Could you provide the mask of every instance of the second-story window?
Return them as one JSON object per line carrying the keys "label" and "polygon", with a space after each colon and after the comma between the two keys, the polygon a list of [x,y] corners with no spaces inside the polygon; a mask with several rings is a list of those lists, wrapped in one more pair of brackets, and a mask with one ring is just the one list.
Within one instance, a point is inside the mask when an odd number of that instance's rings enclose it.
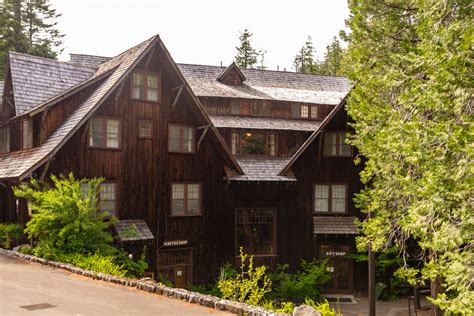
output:
{"label": "second-story window", "polygon": [[120,120],[116,119],[97,117],[95,117],[90,120],[89,131],[89,147],[108,148],[120,148]]}
{"label": "second-story window", "polygon": [[153,134],[153,122],[148,120],[139,120],[139,138],[152,138]]}
{"label": "second-story window", "polygon": [[195,149],[195,143],[194,139],[195,135],[195,131],[193,127],[179,125],[175,125],[169,124],[169,152],[180,153],[194,153]]}
{"label": "second-story window", "polygon": [[10,152],[10,126],[0,127],[0,154],[2,153],[6,153]]}
{"label": "second-story window", "polygon": [[148,72],[142,71],[135,71],[132,76],[132,98],[140,100],[153,101],[155,102],[160,101],[160,78],[159,74],[155,73]]}
{"label": "second-story window", "polygon": [[276,156],[276,135],[273,133],[258,132],[250,131],[245,131],[243,132],[232,132],[231,137],[231,145],[232,153],[236,155],[257,155]]}
{"label": "second-story window", "polygon": [[323,152],[324,156],[343,156],[348,157],[352,156],[352,147],[346,143],[346,136],[347,132],[326,132],[324,135],[324,145]]}
{"label": "second-story window", "polygon": [[313,105],[301,104],[293,103],[291,106],[291,114],[292,118],[307,119],[317,119],[319,118],[318,113],[318,107],[317,105]]}
{"label": "second-story window", "polygon": [[33,121],[30,117],[30,119],[26,119],[22,121],[22,149],[28,149],[33,147]]}
{"label": "second-story window", "polygon": [[173,183],[171,186],[171,216],[184,216],[201,215],[202,213],[201,203],[202,199],[202,189],[200,183]]}
{"label": "second-story window", "polygon": [[[106,211],[112,216],[117,216],[116,191],[116,182],[101,182],[99,190],[97,197],[97,208],[101,211]],[[81,191],[84,198],[86,196],[89,189],[89,183],[81,183]]]}
{"label": "second-story window", "polygon": [[326,213],[328,212],[339,213],[343,213],[347,212],[347,185],[343,184],[314,184],[314,212]]}

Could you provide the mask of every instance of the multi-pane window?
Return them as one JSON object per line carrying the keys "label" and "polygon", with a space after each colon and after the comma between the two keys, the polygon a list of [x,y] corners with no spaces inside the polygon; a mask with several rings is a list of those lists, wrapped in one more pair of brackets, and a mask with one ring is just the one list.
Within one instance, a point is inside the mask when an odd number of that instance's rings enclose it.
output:
{"label": "multi-pane window", "polygon": [[169,151],[179,153],[194,153],[195,148],[194,136],[194,132],[195,134],[194,128],[186,126],[178,125],[173,125],[169,124]]}
{"label": "multi-pane window", "polygon": [[98,117],[95,117],[90,120],[89,131],[89,146],[93,147],[108,148],[119,148],[120,144],[120,122],[118,119],[114,119]]}
{"label": "multi-pane window", "polygon": [[1,128],[0,129],[0,154],[2,153],[6,153],[10,152],[10,126],[6,126]]}
{"label": "multi-pane window", "polygon": [[160,101],[160,79],[159,74],[142,71],[138,71],[133,73],[132,78],[132,98],[141,100],[152,101]]}
{"label": "multi-pane window", "polygon": [[352,147],[346,143],[346,138],[347,132],[326,132],[324,135],[324,145],[323,154],[326,156],[352,156]]}
{"label": "multi-pane window", "polygon": [[142,138],[152,138],[153,127],[153,123],[152,121],[144,120],[139,120],[139,137]]}
{"label": "multi-pane window", "polygon": [[22,148],[24,149],[28,149],[33,147],[33,121],[30,117],[30,119],[26,119],[22,121]]}
{"label": "multi-pane window", "polygon": [[236,250],[237,255],[241,246],[244,252],[253,255],[276,255],[276,213],[274,209],[236,209]]}
{"label": "multi-pane window", "polygon": [[270,116],[270,109],[271,111],[270,105],[268,101],[259,101],[257,100],[251,101],[231,99],[230,102],[230,114],[235,115],[241,115],[264,116]]}
{"label": "multi-pane window", "polygon": [[184,216],[201,215],[202,213],[201,204],[201,198],[202,192],[200,183],[173,183],[171,186],[171,216]]}
{"label": "multi-pane window", "polygon": [[314,211],[317,212],[328,213],[326,212],[343,213],[347,212],[347,185],[343,184],[314,184]]}
{"label": "multi-pane window", "polygon": [[[99,193],[97,197],[97,201],[98,205],[97,206],[100,211],[106,211],[112,216],[117,216],[116,192],[116,183],[110,182],[104,182],[100,184]],[[84,198],[86,196],[89,189],[89,183],[81,183],[81,192]]]}
{"label": "multi-pane window", "polygon": [[300,110],[300,117],[303,118],[308,118],[309,116],[309,106],[307,105],[301,105]]}
{"label": "multi-pane window", "polygon": [[295,103],[291,104],[291,114],[292,118],[311,119],[318,119],[318,107],[317,105],[313,105],[301,104],[300,104]]}
{"label": "multi-pane window", "polygon": [[236,155],[259,155],[276,156],[276,135],[272,133],[257,132],[251,131],[245,131],[243,132],[232,132],[231,137],[231,145],[232,153]]}
{"label": "multi-pane window", "polygon": [[310,118],[313,119],[317,119],[318,117],[318,107],[316,106],[311,106],[310,109]]}

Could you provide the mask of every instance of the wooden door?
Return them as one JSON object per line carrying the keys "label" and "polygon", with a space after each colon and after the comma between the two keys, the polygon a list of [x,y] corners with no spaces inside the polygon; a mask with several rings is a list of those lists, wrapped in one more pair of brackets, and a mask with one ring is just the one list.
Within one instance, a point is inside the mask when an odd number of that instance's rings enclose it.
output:
{"label": "wooden door", "polygon": [[187,286],[186,277],[186,270],[187,270],[185,265],[181,266],[175,266],[174,269],[174,283],[175,287],[180,288],[184,288]]}
{"label": "wooden door", "polygon": [[336,293],[341,293],[352,294],[353,290],[353,281],[352,277],[353,273],[352,260],[348,259],[333,258],[329,260],[329,268],[333,275],[332,280],[327,284],[326,288],[327,292]]}
{"label": "wooden door", "polygon": [[157,268],[158,274],[158,281],[171,282],[176,288],[184,288],[192,284],[192,250],[188,248],[184,249],[163,250],[158,252]]}

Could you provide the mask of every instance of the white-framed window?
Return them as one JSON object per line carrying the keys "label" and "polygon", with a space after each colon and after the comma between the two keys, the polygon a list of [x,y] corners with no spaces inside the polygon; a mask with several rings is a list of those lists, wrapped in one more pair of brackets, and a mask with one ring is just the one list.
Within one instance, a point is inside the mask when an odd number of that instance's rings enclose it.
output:
{"label": "white-framed window", "polygon": [[0,128],[0,153],[6,153],[10,152],[10,126],[5,126]]}
{"label": "white-framed window", "polygon": [[314,213],[347,213],[347,184],[314,184]]}
{"label": "white-framed window", "polygon": [[195,153],[195,143],[194,139],[195,135],[195,128],[187,126],[170,124],[169,127],[169,152],[180,153]]}
{"label": "white-framed window", "polygon": [[202,215],[202,187],[201,183],[194,183],[181,182],[177,183],[171,183],[171,216],[187,216]]}
{"label": "white-framed window", "polygon": [[346,138],[347,132],[324,132],[324,137],[323,156],[343,156],[348,157],[352,156],[352,146],[346,143]]}
{"label": "white-framed window", "polygon": [[[102,182],[99,189],[99,193],[97,197],[97,208],[101,211],[106,211],[112,216],[117,216],[117,211],[116,194],[117,196],[116,187],[117,187],[115,182]],[[89,183],[81,183],[81,192],[83,196],[86,196],[89,189]]]}
{"label": "white-framed window", "polygon": [[89,130],[89,147],[106,148],[120,148],[120,141],[121,135],[120,120],[116,119],[100,117],[94,117],[90,119]]}

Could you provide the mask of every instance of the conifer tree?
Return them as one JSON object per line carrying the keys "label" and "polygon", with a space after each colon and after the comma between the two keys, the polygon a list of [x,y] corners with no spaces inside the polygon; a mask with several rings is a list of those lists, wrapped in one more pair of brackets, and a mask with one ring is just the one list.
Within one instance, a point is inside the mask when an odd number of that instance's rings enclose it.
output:
{"label": "conifer tree", "polygon": [[312,40],[311,36],[308,37],[305,43],[294,57],[293,65],[296,72],[312,74],[316,74],[318,71],[318,65],[317,61],[314,56],[315,51]]}
{"label": "conifer tree", "polygon": [[[357,240],[360,249],[370,244],[376,252],[395,244],[402,250],[403,259],[407,258],[407,241],[415,241],[420,249],[418,259],[423,263],[418,269],[404,265],[397,273],[412,283],[431,281],[433,303],[448,315],[472,315],[474,304],[473,277],[474,195],[474,166],[472,90],[474,80],[472,47],[474,30],[472,19],[472,0],[379,1],[349,0],[350,16],[347,22],[351,32],[349,36],[349,57],[352,68],[350,78],[356,83],[348,100],[348,111],[354,120],[355,133],[351,142],[367,160],[361,178],[367,186],[357,197],[356,201],[360,208],[373,215],[362,224],[364,235]],[[441,312],[435,309],[436,316]],[[417,254],[412,252],[411,259]]]}
{"label": "conifer tree", "polygon": [[234,59],[237,65],[242,68],[253,68],[257,64],[259,53],[256,49],[253,48],[250,42],[250,39],[253,34],[248,31],[250,30],[246,29],[242,32],[241,32],[239,37],[240,45],[239,47],[236,47],[237,51],[237,54]]}
{"label": "conifer tree", "polygon": [[49,58],[56,58],[61,49],[63,35],[58,31],[56,19],[60,16],[51,6],[47,0],[4,0],[0,5],[0,79],[4,76],[6,62],[9,50]]}
{"label": "conifer tree", "polygon": [[326,46],[326,50],[323,61],[321,63],[319,69],[319,74],[326,75],[331,75],[335,76],[341,74],[341,70],[343,55],[344,52],[341,46],[340,42],[336,36],[334,36],[332,42]]}

